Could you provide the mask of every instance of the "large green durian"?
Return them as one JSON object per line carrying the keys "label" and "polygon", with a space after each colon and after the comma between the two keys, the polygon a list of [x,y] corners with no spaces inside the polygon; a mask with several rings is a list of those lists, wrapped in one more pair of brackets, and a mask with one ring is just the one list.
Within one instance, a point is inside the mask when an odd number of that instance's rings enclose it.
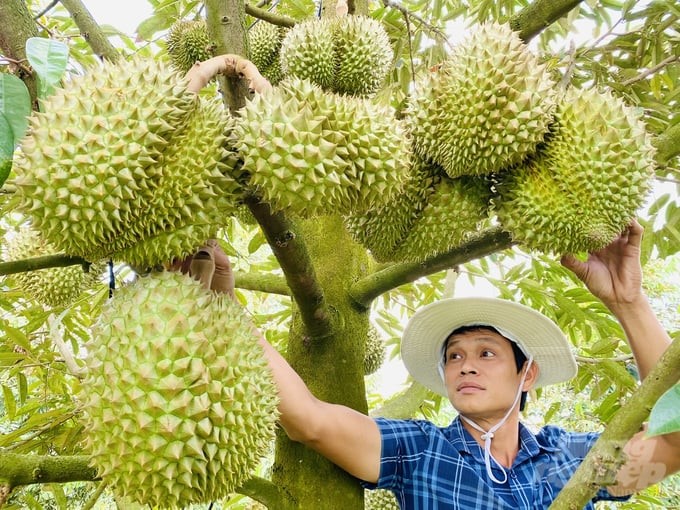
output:
{"label": "large green durian", "polygon": [[570,89],[561,98],[556,116],[556,123],[545,146],[536,157],[501,177],[494,205],[500,222],[516,241],[529,248],[559,254],[598,250],[611,242],[630,222],[643,204],[650,186],[655,165],[654,150],[638,111],[625,105],[622,100],[607,92],[601,93],[593,89],[584,90]]}
{"label": "large green durian", "polygon": [[307,79],[326,90],[330,89],[334,80],[336,67],[334,50],[333,25],[328,19],[314,19],[296,24],[284,37],[280,50],[281,66],[284,77],[293,77],[301,79]]}
{"label": "large green durian", "polygon": [[374,93],[381,87],[392,64],[393,54],[389,38],[381,23],[367,16],[345,16],[336,21],[333,28],[334,48],[336,67],[335,78],[331,87],[335,92],[363,96]]}
{"label": "large green durian", "polygon": [[[24,272],[15,274],[11,277],[25,293],[41,303],[50,307],[68,306],[85,290],[93,287],[101,282],[104,264],[94,264],[86,271],[80,266],[58,267]],[[34,230],[23,226],[6,244],[6,259],[11,261],[57,254],[57,250]]]}
{"label": "large green durian", "polygon": [[396,249],[404,242],[412,226],[427,204],[429,196],[434,192],[436,186],[441,180],[442,169],[436,165],[430,164],[417,157],[413,157],[408,177],[401,192],[385,203],[367,211],[349,215],[345,217],[345,226],[353,239],[370,250],[372,255],[377,261],[382,262],[393,260]]}
{"label": "large green durian", "polygon": [[276,419],[277,392],[263,352],[242,309],[226,296],[210,292],[189,276],[169,272],[153,273],[118,291],[98,319],[87,347],[87,373],[79,393],[86,436],[86,450],[91,456],[91,463],[115,493],[134,502],[162,508],[180,508],[193,503],[210,502],[224,497],[249,478],[273,439]]}
{"label": "large green durian", "polygon": [[444,178],[437,184],[433,193],[429,196],[427,204],[414,222],[405,240],[396,250],[394,256],[395,260],[417,262],[422,261],[429,257],[452,249],[460,245],[490,223],[489,209],[492,195],[490,183],[485,178],[465,176],[455,179]]}
{"label": "large green durian", "polygon": [[167,49],[173,63],[177,68],[183,72],[187,72],[196,62],[204,61],[214,56],[214,46],[209,37],[207,27],[205,20],[178,20],[171,27],[168,33],[167,40]]}
{"label": "large green durian", "polygon": [[59,250],[91,261],[112,258],[143,267],[156,265],[191,252],[214,233],[226,215],[233,211],[232,196],[241,189],[228,174],[234,159],[227,140],[233,120],[227,117],[221,104],[204,100],[187,91],[185,78],[168,66],[151,60],[135,59],[117,64],[105,64],[67,82],[43,103],[43,111],[31,116],[29,134],[23,139],[15,165],[18,208],[31,218],[33,226]]}
{"label": "large green durian", "polygon": [[384,361],[386,356],[386,347],[377,330],[374,326],[370,326],[368,331],[364,355],[364,374],[369,375],[375,373],[380,368]]}
{"label": "large green durian", "polygon": [[429,73],[418,81],[407,115],[414,140],[415,151],[422,157],[440,164],[452,179],[464,175],[482,175],[497,172],[520,162],[533,153],[548,131],[555,103],[553,90],[555,86],[544,67],[507,25],[489,23],[481,25],[471,37],[455,48],[438,70]]}
{"label": "large green durian", "polygon": [[399,504],[394,495],[391,491],[383,489],[376,489],[374,490],[365,490],[364,493],[365,498],[364,505],[365,510],[399,510]]}
{"label": "large green durian", "polygon": [[364,210],[389,200],[398,192],[406,178],[410,157],[410,147],[401,123],[396,119],[393,109],[363,99],[329,93],[306,80],[290,79],[282,82],[272,90],[255,96],[241,111],[241,122],[237,125],[238,146],[244,161],[243,169],[251,173],[250,182],[275,209],[288,211],[303,216],[330,213],[340,214]]}
{"label": "large green durian", "polygon": [[280,51],[283,39],[288,30],[263,21],[259,21],[254,26],[249,29],[248,34],[250,60],[253,62],[263,76],[274,85],[281,81],[283,77],[283,72],[281,68]]}

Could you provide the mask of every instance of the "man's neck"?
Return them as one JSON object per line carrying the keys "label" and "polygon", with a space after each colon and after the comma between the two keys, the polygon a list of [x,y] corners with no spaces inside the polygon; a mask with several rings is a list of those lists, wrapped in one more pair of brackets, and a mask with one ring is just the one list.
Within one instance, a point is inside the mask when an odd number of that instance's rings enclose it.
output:
{"label": "man's neck", "polygon": [[[491,443],[491,453],[497,461],[507,468],[511,467],[519,451],[519,418],[517,413],[513,413],[499,429],[494,432],[493,439]],[[464,420],[460,419],[463,426],[483,449],[485,440],[481,437],[483,433],[474,428]],[[497,424],[500,419],[492,420],[487,420],[476,418],[472,420],[483,429],[488,430],[492,427]]]}

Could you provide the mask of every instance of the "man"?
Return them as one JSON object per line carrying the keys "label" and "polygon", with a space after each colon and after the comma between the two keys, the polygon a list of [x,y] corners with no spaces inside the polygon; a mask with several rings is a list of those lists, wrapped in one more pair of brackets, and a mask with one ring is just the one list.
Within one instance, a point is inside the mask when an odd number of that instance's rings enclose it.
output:
{"label": "man", "polygon": [[[468,298],[443,300],[419,310],[406,327],[402,343],[402,359],[414,378],[431,389],[447,397],[460,415],[447,427],[438,427],[428,421],[373,419],[346,407],[317,400],[282,356],[264,340],[260,340],[274,375],[280,398],[280,422],[289,437],[314,449],[362,481],[365,487],[392,489],[403,509],[524,509],[547,508],[567,482],[597,438],[598,434],[574,434],[549,425],[535,435],[519,422],[521,395],[530,389],[570,379],[577,370],[567,339],[552,321],[527,307],[503,300]],[[582,262],[569,255],[562,258],[563,265],[573,271],[620,321],[644,379],[670,343],[670,338],[657,319],[641,289],[640,244],[643,230],[636,221],[610,245]],[[610,499],[635,492],[680,469],[680,433],[645,439],[641,431],[627,443],[628,460],[618,472],[616,486],[600,490],[596,499]],[[218,250],[209,250],[216,260],[216,278],[231,277],[227,257]]]}

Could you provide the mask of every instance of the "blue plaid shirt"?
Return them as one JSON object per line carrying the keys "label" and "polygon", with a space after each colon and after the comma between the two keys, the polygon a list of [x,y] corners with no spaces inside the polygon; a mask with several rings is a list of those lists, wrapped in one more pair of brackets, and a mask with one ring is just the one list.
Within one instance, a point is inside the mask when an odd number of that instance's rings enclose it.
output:
{"label": "blue plaid shirt", "polygon": [[[392,490],[403,509],[416,510],[451,510],[455,509],[474,510],[527,510],[546,509],[573,474],[598,437],[598,433],[571,433],[554,426],[545,426],[536,436],[520,423],[520,449],[511,469],[506,470],[508,480],[503,484],[494,483],[486,473],[483,449],[464,428],[458,417],[447,427],[438,427],[425,420],[395,420],[376,418],[381,433],[382,445],[380,476],[377,484],[361,482],[368,489],[380,488]],[[594,499],[626,500],[612,496],[602,488]],[[499,479],[503,478],[500,468],[492,462],[493,475]],[[594,510],[592,501],[584,509]]]}

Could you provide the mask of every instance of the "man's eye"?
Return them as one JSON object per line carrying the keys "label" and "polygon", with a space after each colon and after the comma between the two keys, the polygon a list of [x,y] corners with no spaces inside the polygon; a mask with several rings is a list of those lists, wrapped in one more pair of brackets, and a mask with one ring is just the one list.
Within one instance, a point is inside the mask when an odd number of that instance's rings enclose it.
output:
{"label": "man's eye", "polygon": [[449,360],[453,360],[461,358],[460,357],[460,355],[458,353],[452,352],[450,354],[449,352],[448,358]]}
{"label": "man's eye", "polygon": [[495,356],[495,353],[492,351],[488,350],[484,350],[482,353],[482,357],[491,357]]}

